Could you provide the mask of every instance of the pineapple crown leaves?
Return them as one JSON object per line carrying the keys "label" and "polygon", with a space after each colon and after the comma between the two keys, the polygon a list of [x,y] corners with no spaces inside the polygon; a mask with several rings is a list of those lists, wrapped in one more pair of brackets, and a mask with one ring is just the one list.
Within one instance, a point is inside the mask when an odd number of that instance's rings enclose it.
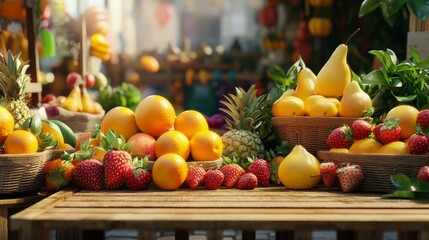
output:
{"label": "pineapple crown leaves", "polygon": [[291,149],[287,141],[282,141],[281,143],[276,146],[275,147],[274,149],[266,150],[264,153],[264,159],[267,159],[265,160],[270,161],[276,157],[280,156],[285,157],[290,153]]}
{"label": "pineapple crown leaves", "polygon": [[51,133],[42,133],[38,135],[39,141],[38,148],[38,152],[45,151],[43,150],[53,149],[58,147],[58,142],[53,136]]}
{"label": "pineapple crown leaves", "polygon": [[227,114],[230,117],[225,119],[229,129],[247,130],[258,134],[261,139],[265,139],[270,135],[272,135],[271,112],[270,102],[267,98],[266,93],[258,97],[257,98],[255,85],[252,85],[247,92],[242,88],[236,88],[236,94],[223,95],[227,101],[221,100],[220,102],[227,108],[219,108],[219,110]]}
{"label": "pineapple crown leaves", "polygon": [[29,66],[27,61],[23,63],[19,60],[21,53],[14,56],[12,52],[8,50],[7,58],[0,54],[0,91],[4,94],[2,94],[5,99],[24,99],[25,95],[24,96],[25,89],[27,85],[30,80],[30,75],[25,73]]}
{"label": "pineapple crown leaves", "polygon": [[105,136],[102,132],[99,132],[100,142],[101,147],[105,150],[107,151],[112,150],[123,150],[129,152],[132,150],[132,143],[127,143],[126,139],[121,135],[117,135],[114,130],[110,129],[109,130]]}

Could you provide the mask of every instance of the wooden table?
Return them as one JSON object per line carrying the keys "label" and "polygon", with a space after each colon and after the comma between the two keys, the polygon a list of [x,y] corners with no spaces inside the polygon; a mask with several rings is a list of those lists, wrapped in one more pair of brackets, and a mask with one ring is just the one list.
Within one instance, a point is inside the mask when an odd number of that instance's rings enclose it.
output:
{"label": "wooden table", "polygon": [[31,205],[45,197],[46,195],[41,193],[38,193],[27,196],[0,196],[0,239],[3,240],[7,240],[12,238],[9,226],[9,216],[20,211],[27,207],[31,206]]}
{"label": "wooden table", "polygon": [[176,239],[187,238],[187,230],[207,230],[207,239],[221,239],[223,229],[243,230],[243,239],[253,239],[255,230],[275,230],[277,239],[309,239],[308,231],[316,230],[337,230],[337,239],[378,239],[381,231],[398,231],[398,239],[428,239],[429,221],[429,202],[421,202],[406,200],[381,199],[381,194],[346,193],[316,189],[309,191],[290,191],[282,187],[261,187],[254,190],[220,189],[214,191],[204,189],[196,190],[182,189],[175,191],[163,191],[155,189],[135,192],[123,190],[119,191],[99,191],[63,190],[12,216],[12,229],[20,231],[20,239],[42,239],[50,229],[64,230],[68,229],[77,232],[76,239],[83,238],[82,230],[135,229],[139,231],[140,239],[153,239],[156,230],[176,230]]}

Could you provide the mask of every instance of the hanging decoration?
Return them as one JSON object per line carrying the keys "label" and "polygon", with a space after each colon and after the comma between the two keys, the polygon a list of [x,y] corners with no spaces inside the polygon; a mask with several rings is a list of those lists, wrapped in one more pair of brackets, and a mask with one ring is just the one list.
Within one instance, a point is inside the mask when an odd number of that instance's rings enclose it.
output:
{"label": "hanging decoration", "polygon": [[258,19],[261,25],[267,28],[269,28],[273,27],[277,25],[278,18],[278,14],[277,7],[274,5],[270,5],[268,4],[258,11]]}
{"label": "hanging decoration", "polygon": [[173,10],[172,6],[168,3],[161,3],[156,10],[155,15],[156,20],[159,26],[164,27],[169,23],[173,15]]}

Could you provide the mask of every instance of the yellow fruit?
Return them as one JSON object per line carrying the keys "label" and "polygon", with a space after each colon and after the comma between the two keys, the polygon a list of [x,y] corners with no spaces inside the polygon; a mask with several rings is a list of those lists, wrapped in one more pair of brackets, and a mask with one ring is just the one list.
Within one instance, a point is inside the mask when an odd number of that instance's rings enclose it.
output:
{"label": "yellow fruit", "polygon": [[345,148],[332,148],[328,150],[331,152],[342,153],[349,153],[349,149]]}
{"label": "yellow fruit", "polygon": [[305,114],[305,115],[309,115],[309,110],[313,104],[317,102],[320,99],[324,99],[325,97],[321,95],[313,95],[308,97],[307,97],[304,102]]}
{"label": "yellow fruit", "polygon": [[122,106],[118,106],[108,111],[103,118],[100,125],[100,130],[105,136],[110,129],[114,130],[117,135],[121,135],[127,140],[133,135],[139,131],[136,122],[136,116],[134,112],[130,109]]}
{"label": "yellow fruit", "polygon": [[157,158],[158,158],[165,154],[170,153],[174,153],[180,155],[183,159],[187,160],[189,156],[190,152],[190,144],[188,138],[182,132],[174,130],[163,133],[156,141],[155,146],[155,153]]}
{"label": "yellow fruit", "polygon": [[141,100],[136,108],[135,112],[136,122],[139,129],[143,132],[151,135],[155,137],[159,137],[159,136],[173,128],[176,116],[174,108],[170,102],[165,98],[161,96],[157,95],[150,95]]}
{"label": "yellow fruit", "polygon": [[366,139],[357,140],[351,145],[349,149],[349,153],[377,153],[379,150],[383,145],[379,142],[374,139],[370,138],[366,138]]}
{"label": "yellow fruit", "polygon": [[155,73],[159,71],[160,66],[158,61],[155,57],[147,55],[140,58],[140,63],[144,70],[148,71],[150,73]]}
{"label": "yellow fruit", "polygon": [[313,103],[308,107],[309,115],[308,113],[309,116],[318,117],[333,117],[338,116],[338,110],[334,102],[325,98],[320,98],[322,99],[319,99]]}
{"label": "yellow fruit", "polygon": [[281,99],[280,99],[273,104],[272,110],[273,116],[277,117],[288,116],[303,116],[305,112],[304,105],[304,101],[301,99],[297,97],[293,96],[288,96]]}
{"label": "yellow fruit", "polygon": [[207,161],[216,160],[220,158],[222,154],[223,150],[223,145],[221,137],[216,133],[212,131],[208,130],[199,132],[192,137],[190,143],[191,153],[193,160],[198,161]]}
{"label": "yellow fruit", "polygon": [[320,181],[320,170],[319,168],[320,164],[317,158],[310,153],[301,145],[296,145],[292,150],[283,160],[280,164],[278,168],[278,175],[281,182],[284,186],[290,189],[308,189],[312,188],[317,185]]}
{"label": "yellow fruit", "polygon": [[391,119],[398,118],[399,120],[398,124],[401,129],[401,139],[404,140],[408,138],[413,134],[415,133],[416,129],[416,121],[419,110],[414,107],[410,105],[400,105],[391,109],[387,114],[385,119]]}
{"label": "yellow fruit", "polygon": [[372,106],[372,101],[369,95],[361,89],[359,85],[356,81],[352,81],[346,85],[344,89],[342,99],[341,97],[339,112],[340,116],[345,117],[363,117],[366,113]]}
{"label": "yellow fruit", "polygon": [[62,134],[60,128],[54,123],[48,121],[50,120],[42,120],[42,133],[48,133],[52,135],[57,141],[59,145],[65,144],[64,143],[64,138]]}
{"label": "yellow fruit", "polygon": [[74,147],[67,143],[62,143],[64,144],[59,144],[57,149],[64,149],[65,150],[69,149],[73,149]]}
{"label": "yellow fruit", "polygon": [[15,122],[14,119],[13,115],[5,108],[1,106],[0,107],[0,145],[3,144],[8,134],[10,134],[14,129]]}
{"label": "yellow fruit", "polygon": [[37,138],[34,134],[29,131],[23,130],[18,130],[11,132],[6,138],[3,145],[5,154],[21,154],[36,153],[38,149],[38,142]]}
{"label": "yellow fruit", "polygon": [[185,111],[180,113],[177,117],[174,123],[174,129],[183,133],[190,139],[198,132],[200,131],[204,131],[209,130],[209,127],[207,121],[202,113],[199,112],[194,110],[187,110]]}
{"label": "yellow fruit", "polygon": [[335,105],[338,111],[339,111],[340,105],[340,101],[336,98],[329,97],[325,99],[328,99],[326,100],[333,102]]}
{"label": "yellow fruit", "polygon": [[408,144],[402,141],[395,141],[387,144],[386,144],[379,149],[378,153],[385,154],[409,154],[408,145]]}
{"label": "yellow fruit", "polygon": [[315,94],[314,87],[314,80],[311,78],[304,78],[299,81],[298,81],[294,96],[295,96],[303,100],[304,100],[308,97]]}
{"label": "yellow fruit", "polygon": [[154,181],[158,188],[165,190],[175,190],[179,188],[184,182],[187,176],[188,170],[187,163],[179,154],[170,153],[162,156],[155,161],[152,170],[152,176]]}

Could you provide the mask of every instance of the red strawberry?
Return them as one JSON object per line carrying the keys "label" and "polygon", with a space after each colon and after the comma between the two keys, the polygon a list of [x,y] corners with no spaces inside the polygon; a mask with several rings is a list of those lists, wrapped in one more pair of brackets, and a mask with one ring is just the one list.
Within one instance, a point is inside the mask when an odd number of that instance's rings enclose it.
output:
{"label": "red strawberry", "polygon": [[409,137],[408,142],[408,147],[410,154],[423,154],[427,152],[429,145],[429,138],[423,134],[415,133]]}
{"label": "red strawberry", "polygon": [[101,190],[103,186],[103,164],[99,160],[93,159],[89,159],[78,162],[75,166],[73,174],[73,180],[76,185],[85,189],[90,190]]}
{"label": "red strawberry", "polygon": [[357,188],[361,183],[364,179],[363,171],[359,165],[354,165],[348,164],[346,165],[341,167],[337,169],[336,173],[342,190],[344,191],[342,192],[352,192],[357,189]]}
{"label": "red strawberry", "polygon": [[152,179],[151,173],[148,171],[147,166],[149,156],[147,156],[142,159],[136,158],[130,163],[130,167],[126,170],[124,177],[124,180],[126,185],[128,189],[133,190],[138,190],[147,189],[147,188],[149,184]]}
{"label": "red strawberry", "polygon": [[417,173],[417,178],[421,180],[429,181],[429,166],[422,166],[419,170],[418,175]]}
{"label": "red strawberry", "polygon": [[203,181],[204,177],[206,173],[205,169],[199,166],[190,166],[188,170],[188,172],[187,176],[185,180],[186,184],[188,185],[190,189],[194,190],[198,188]]}
{"label": "red strawberry", "polygon": [[253,173],[257,178],[258,180],[258,184],[262,186],[268,186],[270,182],[271,176],[270,167],[267,161],[263,159],[257,159],[253,161],[247,169],[247,172]]}
{"label": "red strawberry", "polygon": [[380,134],[380,130],[384,125],[384,123],[380,123],[376,125],[373,129],[374,136],[377,141],[381,142]]}
{"label": "red strawberry", "polygon": [[333,130],[329,135],[327,139],[327,145],[331,148],[346,148],[350,146],[353,140],[353,133],[351,129],[348,125],[343,125],[345,126],[338,127]]}
{"label": "red strawberry", "polygon": [[246,190],[250,190],[256,188],[258,184],[258,179],[256,175],[250,172],[244,174],[238,179],[237,188],[239,189]]}
{"label": "red strawberry", "polygon": [[423,132],[425,132],[429,125],[429,109],[425,109],[420,111],[417,116],[416,123],[421,128]]}
{"label": "red strawberry", "polygon": [[211,190],[215,190],[219,188],[223,183],[224,179],[224,177],[223,173],[219,170],[208,170],[205,175],[203,181],[203,182],[207,189]]}
{"label": "red strawberry", "polygon": [[241,166],[237,164],[237,160],[235,158],[231,159],[223,156],[223,160],[226,165],[222,166],[220,170],[224,175],[225,178],[223,183],[226,188],[233,188],[236,184],[241,175],[245,173],[245,171]]}
{"label": "red strawberry", "polygon": [[372,125],[367,121],[360,119],[356,120],[355,120],[351,126],[351,128],[353,132],[354,139],[358,140],[368,138],[371,133],[372,129]]}
{"label": "red strawberry", "polygon": [[320,168],[320,172],[324,186],[324,187],[329,189],[330,188],[333,186],[337,178],[336,173],[337,168],[338,170],[338,164],[333,162],[322,162],[319,167]]}
{"label": "red strawberry", "polygon": [[399,125],[398,124],[399,120],[400,119],[397,118],[393,119],[389,119],[385,120],[384,125],[380,128],[380,132],[379,136],[382,143],[385,144],[392,142],[401,140],[401,131],[402,131]]}
{"label": "red strawberry", "polygon": [[105,183],[106,189],[118,189],[123,185],[125,173],[129,167],[129,163],[132,159],[131,155],[127,152],[123,150],[109,150],[105,155],[103,159],[104,163]]}

